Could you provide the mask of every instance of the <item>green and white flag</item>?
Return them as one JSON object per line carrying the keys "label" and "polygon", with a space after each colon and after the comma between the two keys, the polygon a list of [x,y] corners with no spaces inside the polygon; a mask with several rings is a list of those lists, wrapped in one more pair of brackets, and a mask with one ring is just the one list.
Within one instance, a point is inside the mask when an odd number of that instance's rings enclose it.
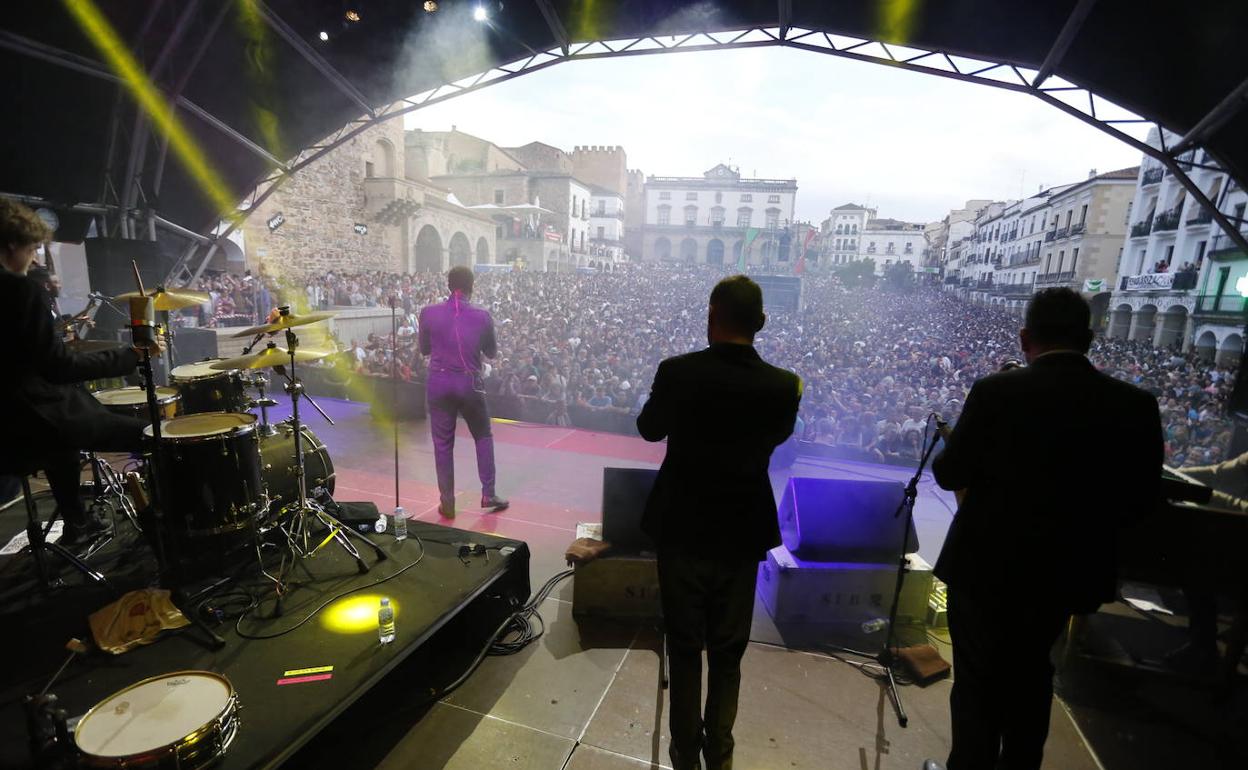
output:
{"label": "green and white flag", "polygon": [[762,231],[758,228],[747,228],[745,239],[738,263],[738,271],[744,272],[752,244]]}
{"label": "green and white flag", "polygon": [[1085,279],[1083,290],[1090,293],[1097,293],[1106,291],[1106,281],[1103,279]]}

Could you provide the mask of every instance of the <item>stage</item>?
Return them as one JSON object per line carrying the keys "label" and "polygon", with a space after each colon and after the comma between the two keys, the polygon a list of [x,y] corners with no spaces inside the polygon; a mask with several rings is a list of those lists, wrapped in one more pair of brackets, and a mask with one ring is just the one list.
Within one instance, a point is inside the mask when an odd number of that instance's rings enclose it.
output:
{"label": "stage", "polygon": [[[396,645],[380,648],[374,630],[356,635],[333,634],[316,619],[284,641],[231,642],[215,655],[197,646],[190,633],[120,657],[77,662],[55,689],[75,716],[116,689],[152,673],[202,666],[248,682],[239,737],[222,767],[285,766],[304,768],[531,768],[535,770],[632,770],[668,766],[665,693],[659,688],[659,636],[651,624],[578,620],[571,615],[572,583],[566,580],[539,609],[547,625],[544,637],[512,657],[489,657],[461,688],[440,699],[430,698],[467,669],[504,609],[490,597],[500,592],[522,595],[565,568],[563,554],[579,522],[598,522],[605,467],[656,467],[664,448],[637,438],[559,427],[495,421],[500,494],[510,499],[513,507],[499,515],[481,512],[472,441],[462,426],[456,446],[458,515],[452,522],[438,517],[432,450],[425,421],[401,423],[400,496],[415,531],[450,542],[496,537],[519,548],[512,556],[463,565],[448,546],[426,540],[430,560],[377,590],[401,601]],[[856,665],[826,655],[789,649],[759,600],[744,669],[735,766],[749,770],[788,768],[918,768],[925,757],[944,758],[949,747],[948,680],[900,690],[912,722],[899,729],[883,688]],[[1179,748],[1197,766],[1218,767],[1210,751],[1146,720],[1125,721],[1090,699],[1071,704],[1055,699],[1045,769],[1087,770],[1118,764],[1100,763],[1083,735],[1091,735],[1101,756],[1133,757],[1142,740],[1171,762]],[[337,473],[336,499],[373,501],[384,511],[393,507],[393,450],[390,426],[375,422],[366,404],[320,398],[335,427],[309,412],[309,425],[328,447]],[[26,745],[13,698],[42,683],[60,661],[64,634],[39,644],[29,632],[17,644],[25,655],[39,651],[40,668],[17,668],[16,649],[5,657],[4,759],[19,755]],[[924,477],[915,513],[922,557],[934,563],[953,513],[953,498]],[[791,470],[772,475],[778,495],[790,476],[907,480],[906,468],[801,458]],[[335,665],[331,680],[276,686],[286,671]],[[387,534],[380,538],[394,558],[374,570],[385,575],[415,553],[414,540],[397,546]],[[951,657],[939,631],[929,639]],[[299,616],[292,603],[285,615]]]}

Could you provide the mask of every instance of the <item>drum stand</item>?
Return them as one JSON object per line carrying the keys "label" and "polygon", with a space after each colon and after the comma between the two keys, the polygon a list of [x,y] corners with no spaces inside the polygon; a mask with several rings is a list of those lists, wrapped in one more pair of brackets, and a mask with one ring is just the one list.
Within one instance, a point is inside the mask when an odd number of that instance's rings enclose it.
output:
{"label": "drum stand", "polygon": [[119,511],[127,518],[136,531],[142,533],[142,529],[135,506],[127,495],[122,477],[108,462],[100,458],[93,452],[85,452],[86,458],[91,464],[94,498],[90,506],[97,511],[107,508],[115,513]]}
{"label": "drum stand", "polygon": [[[302,384],[296,375],[296,356],[299,340],[291,329],[286,329],[285,334],[290,360],[290,368],[286,390],[291,395],[292,415],[291,419],[294,443],[295,463],[298,485],[298,499],[279,513],[279,518],[286,517],[288,521],[278,526],[286,538],[291,555],[305,559],[314,556],[322,547],[334,541],[355,560],[360,574],[368,573],[369,568],[350,538],[356,537],[374,549],[379,561],[388,558],[381,547],[365,536],[343,526],[317,503],[308,498],[299,405],[301,398],[305,397]],[[315,546],[311,539],[311,525],[318,520],[329,533]],[[284,593],[286,572],[284,558],[283,567],[276,579],[264,573],[277,584],[279,593]]]}

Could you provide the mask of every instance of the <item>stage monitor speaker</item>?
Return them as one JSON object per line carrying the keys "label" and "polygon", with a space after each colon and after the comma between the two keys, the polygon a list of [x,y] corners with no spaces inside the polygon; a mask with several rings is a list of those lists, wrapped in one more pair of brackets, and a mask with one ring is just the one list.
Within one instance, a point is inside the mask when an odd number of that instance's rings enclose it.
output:
{"label": "stage monitor speaker", "polygon": [[651,469],[617,468],[604,468],[602,506],[603,538],[612,545],[612,553],[637,553],[654,550],[654,544],[641,529],[641,519],[658,471]]}
{"label": "stage monitor speaker", "polygon": [[[904,515],[895,515],[903,499],[905,486],[900,482],[792,477],[785,489],[779,510],[779,519],[783,543],[798,558],[809,561],[875,563],[895,563],[902,555],[902,529],[906,520]],[[918,551],[917,535],[912,522],[907,532],[904,554]]]}
{"label": "stage monitor speaker", "polygon": [[205,329],[190,327],[174,328],[174,366],[201,361],[205,359],[218,357],[218,342],[216,332],[210,329]]}

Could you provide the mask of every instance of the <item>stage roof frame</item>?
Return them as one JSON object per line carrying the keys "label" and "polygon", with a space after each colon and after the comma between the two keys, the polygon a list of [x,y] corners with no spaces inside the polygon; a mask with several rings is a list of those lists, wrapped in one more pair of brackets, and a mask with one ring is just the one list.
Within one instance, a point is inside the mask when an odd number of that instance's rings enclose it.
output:
{"label": "stage roof frame", "polygon": [[[1248,62],[1240,53],[1248,27],[1248,2],[1190,0],[1180,13],[1159,13],[1124,0],[844,0],[834,3],[803,0],[698,2],[538,0],[443,0],[434,14],[413,0],[358,0],[359,23],[344,21],[342,0],[155,0],[145,5],[116,0],[63,0],[56,4],[21,4],[7,13],[0,34],[0,62],[15,82],[20,119],[9,124],[11,150],[0,162],[0,191],[38,203],[88,212],[112,235],[158,238],[157,230],[175,235],[186,245],[175,278],[185,281],[203,270],[223,233],[219,226],[222,196],[252,209],[293,174],[375,124],[447,99],[566,62],[647,54],[778,46],[889,66],[1026,93],[1127,143],[1164,166],[1240,248],[1248,251],[1238,220],[1223,213],[1185,173],[1194,167],[1226,171],[1241,187],[1248,178]],[[173,110],[223,192],[215,198],[158,117],[135,107],[142,78]],[[1182,136],[1176,143],[1154,147],[1124,129],[1148,124]],[[100,24],[85,23],[93,13],[118,35],[112,51],[101,41]],[[116,62],[116,48],[126,48],[142,74],[139,78]],[[485,24],[471,19],[478,3],[491,14]]]}

